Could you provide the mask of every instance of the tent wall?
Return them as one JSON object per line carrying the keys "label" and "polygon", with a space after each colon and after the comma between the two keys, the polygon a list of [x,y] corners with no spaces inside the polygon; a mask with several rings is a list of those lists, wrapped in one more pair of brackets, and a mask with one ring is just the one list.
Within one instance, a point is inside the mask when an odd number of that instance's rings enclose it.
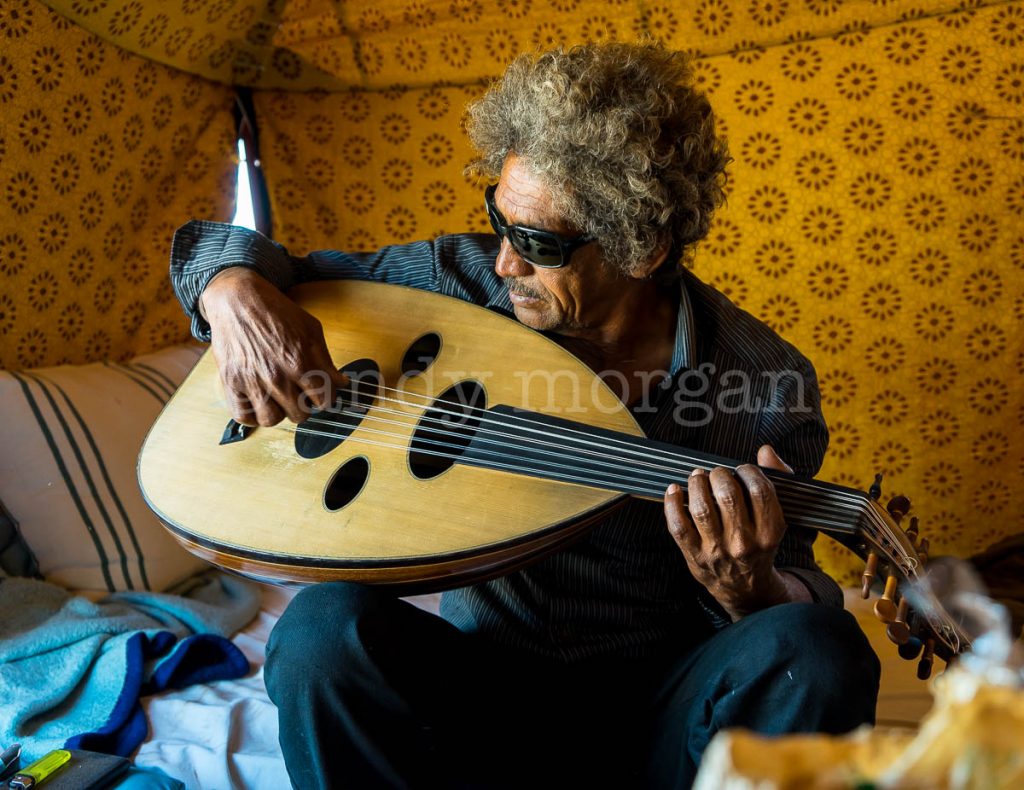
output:
{"label": "tent wall", "polygon": [[[166,303],[163,268],[170,229],[190,216],[227,216],[230,206],[230,94],[212,82],[178,74],[169,65],[211,80],[252,86],[276,238],[297,253],[321,247],[366,248],[457,231],[486,229],[481,186],[461,173],[471,154],[460,124],[463,106],[519,51],[587,40],[654,38],[693,53],[696,78],[720,114],[734,157],[728,202],[696,256],[695,270],[805,351],[817,365],[833,440],[822,476],[864,488],[882,470],[886,494],[907,493],[936,551],[965,555],[1023,527],[1024,395],[1017,382],[1023,370],[1024,266],[1024,2],[913,2],[909,0],[704,0],[682,3],[575,0],[402,0],[282,3],[70,0],[48,4],[114,44],[150,59],[123,54],[33,5],[32,44],[20,35],[0,58],[0,95],[14,90],[17,118],[40,105],[53,125],[55,147],[28,159],[16,126],[4,124],[0,175],[10,196],[22,171],[35,178],[41,195],[25,215],[6,212],[2,237],[22,237],[0,263],[18,278],[4,305],[6,366],[98,356],[91,332],[107,331],[113,356],[162,340],[159,327],[177,308]],[[81,245],[106,267],[80,287],[69,281],[41,312],[31,307],[40,268],[70,277]],[[138,289],[122,283],[112,306],[95,298],[100,282],[131,264],[133,250],[142,250],[150,267]],[[66,79],[59,91],[41,91],[32,58],[53,40],[63,54]],[[59,126],[67,101],[79,92],[90,101],[95,130],[76,138]],[[82,172],[70,198],[57,193],[51,162],[64,151],[77,156]],[[63,249],[43,256],[44,219],[59,210],[72,226]],[[89,150],[105,131],[121,150],[106,175],[90,169]],[[71,348],[59,335],[63,306],[78,302],[84,326]],[[855,566],[843,550],[819,543],[823,564],[852,582]],[[81,224],[83,199],[98,188],[108,214],[94,230]],[[100,72],[82,75],[75,49],[87,41],[107,54]],[[137,298],[148,304],[145,322],[134,334],[114,328]],[[103,86],[116,76],[125,85],[125,107],[108,119]],[[127,120],[137,113],[146,125],[141,145],[125,150]],[[159,173],[147,178],[145,151],[153,145],[163,154]],[[24,333],[35,330],[49,338],[44,352],[28,352]],[[115,174],[132,173],[132,195],[115,199]],[[153,122],[164,94],[173,105],[171,121],[158,129]],[[111,256],[102,247],[115,223],[126,237]],[[131,210],[145,198],[148,212],[136,229]],[[132,89],[152,79],[160,85],[141,98]],[[174,174],[174,189],[157,188]]]}
{"label": "tent wall", "polygon": [[0,368],[13,369],[132,357],[188,338],[188,328],[167,279],[167,252],[174,229],[188,216],[225,220],[232,216],[235,190],[234,90],[135,56],[85,31],[36,2],[6,4],[0,54],[0,180],[5,207],[0,216]]}

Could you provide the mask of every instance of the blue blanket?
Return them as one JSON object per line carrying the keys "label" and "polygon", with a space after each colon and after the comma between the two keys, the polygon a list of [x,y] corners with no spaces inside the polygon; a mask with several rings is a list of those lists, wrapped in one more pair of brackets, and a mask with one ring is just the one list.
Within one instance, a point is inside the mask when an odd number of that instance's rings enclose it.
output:
{"label": "blue blanket", "polygon": [[251,620],[259,608],[259,593],[254,585],[215,571],[193,579],[178,595],[144,592],[114,593],[96,604],[43,581],[14,578],[0,579],[0,744],[22,743],[24,765],[55,748],[77,748],[128,756],[145,738],[149,729],[139,699],[146,694],[212,680],[241,677],[249,672],[248,661],[227,638]]}

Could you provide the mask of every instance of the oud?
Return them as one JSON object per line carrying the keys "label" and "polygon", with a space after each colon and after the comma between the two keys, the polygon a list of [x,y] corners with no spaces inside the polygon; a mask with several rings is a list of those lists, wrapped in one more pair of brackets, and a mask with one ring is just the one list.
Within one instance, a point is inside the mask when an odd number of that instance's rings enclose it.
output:
{"label": "oud", "polygon": [[[250,429],[228,418],[212,353],[205,354],[166,406],[145,439],[137,472],[145,499],[182,546],[215,565],[265,581],[296,584],[336,580],[392,585],[404,593],[450,588],[485,580],[521,567],[579,537],[595,521],[633,496],[660,501],[669,483],[684,485],[694,468],[735,467],[738,462],[646,439],[630,412],[595,373],[550,339],[490,310],[451,298],[400,286],[351,281],[299,285],[289,296],[321,321],[329,351],[351,382],[331,409],[314,413],[302,424]],[[898,584],[920,576],[924,551],[914,528],[904,532],[898,524],[910,505],[901,498],[883,509],[869,493],[768,470],[789,526],[819,529],[866,559],[864,597],[877,576],[886,583],[876,611],[905,655],[921,643],[929,671],[933,652],[947,659],[967,647],[966,640],[942,609],[912,618]],[[529,360],[531,374],[518,371],[507,360]]]}

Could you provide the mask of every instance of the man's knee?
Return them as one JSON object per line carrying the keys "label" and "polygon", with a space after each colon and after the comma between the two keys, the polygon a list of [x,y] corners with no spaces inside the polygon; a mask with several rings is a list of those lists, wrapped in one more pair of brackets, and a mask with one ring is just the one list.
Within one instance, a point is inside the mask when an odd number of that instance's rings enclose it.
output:
{"label": "man's knee", "polygon": [[304,686],[334,679],[339,669],[357,663],[366,651],[361,632],[366,630],[365,622],[375,620],[377,611],[385,606],[379,592],[361,585],[339,582],[313,585],[300,591],[286,609],[275,626],[268,641],[265,677],[268,689],[273,697],[276,692],[292,694],[297,684]]}
{"label": "man's knee", "polygon": [[873,697],[877,694],[880,672],[880,663],[869,642],[853,616],[845,610],[817,604],[791,603],[767,609],[740,622],[748,624],[748,642],[759,647],[758,652],[778,667],[784,668],[788,678],[805,685],[817,688],[825,695],[856,693]]}
{"label": "man's knee", "polygon": [[273,629],[269,642],[276,649],[303,649],[311,647],[313,643],[325,644],[344,640],[346,626],[372,614],[379,605],[380,593],[362,585],[339,582],[312,585],[301,590],[292,600]]}

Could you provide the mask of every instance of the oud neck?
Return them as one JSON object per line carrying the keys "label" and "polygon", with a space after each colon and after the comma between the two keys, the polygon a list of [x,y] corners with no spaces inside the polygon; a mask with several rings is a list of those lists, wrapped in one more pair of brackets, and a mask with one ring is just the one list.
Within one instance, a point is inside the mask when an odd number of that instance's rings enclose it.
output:
{"label": "oud neck", "polygon": [[[690,474],[697,468],[708,470],[718,466],[735,469],[741,462],[714,455],[537,413],[497,406],[486,411],[492,429],[500,426],[500,434],[508,438],[501,442],[500,453],[474,438],[459,462],[559,481],[582,484],[653,500],[661,500],[668,485],[675,483],[686,489]],[[772,480],[789,526],[810,528],[828,533],[855,550],[870,506],[869,496],[855,489],[766,469],[765,474]]]}

